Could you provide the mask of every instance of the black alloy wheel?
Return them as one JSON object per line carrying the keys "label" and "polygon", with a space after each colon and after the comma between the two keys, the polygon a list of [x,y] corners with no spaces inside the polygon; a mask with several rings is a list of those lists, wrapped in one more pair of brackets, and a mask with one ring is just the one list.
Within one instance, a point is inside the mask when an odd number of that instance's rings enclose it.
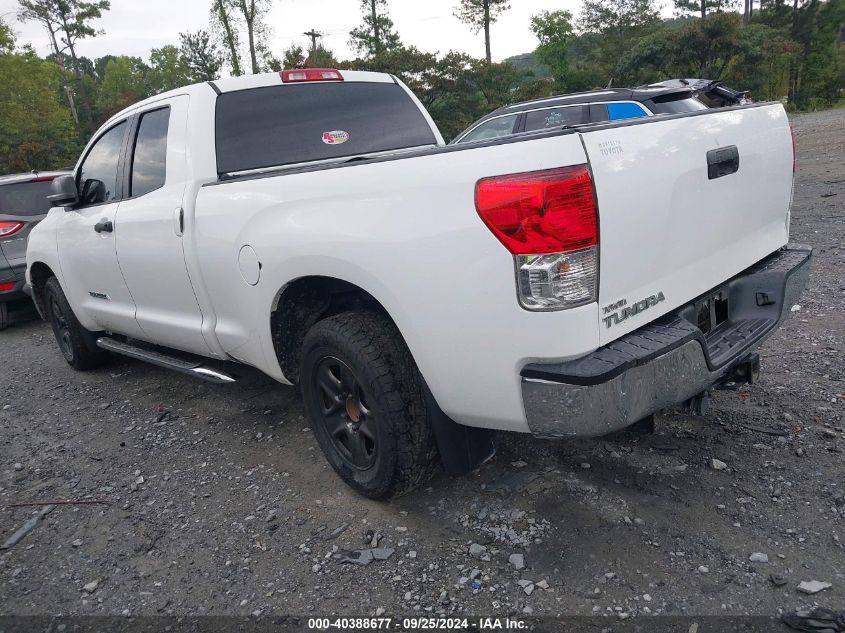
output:
{"label": "black alloy wheel", "polygon": [[378,442],[374,416],[368,405],[370,398],[350,367],[340,359],[328,355],[315,365],[313,378],[318,386],[317,394],[321,399],[322,423],[330,440],[347,466],[360,470],[366,470],[374,465]]}

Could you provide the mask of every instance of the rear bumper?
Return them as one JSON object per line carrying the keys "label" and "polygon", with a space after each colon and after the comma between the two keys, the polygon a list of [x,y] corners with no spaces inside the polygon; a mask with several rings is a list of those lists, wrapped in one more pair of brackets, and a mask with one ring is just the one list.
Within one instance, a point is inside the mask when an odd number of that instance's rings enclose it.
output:
{"label": "rear bumper", "polygon": [[[600,436],[623,428],[659,410],[689,399],[725,378],[732,368],[743,362],[789,315],[805,286],[809,272],[812,248],[791,244],[763,260],[700,299],[581,358],[563,363],[526,365],[521,372],[523,404],[529,428],[538,437]],[[693,322],[701,303],[716,295],[727,298],[728,318],[706,334]]]}

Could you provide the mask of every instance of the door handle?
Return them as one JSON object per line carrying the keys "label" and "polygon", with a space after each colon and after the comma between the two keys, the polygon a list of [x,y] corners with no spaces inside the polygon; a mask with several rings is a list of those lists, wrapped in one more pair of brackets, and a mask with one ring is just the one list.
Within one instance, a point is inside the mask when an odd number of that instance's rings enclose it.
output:
{"label": "door handle", "polygon": [[740,159],[737,147],[732,145],[712,150],[707,151],[708,179],[711,180],[738,172]]}
{"label": "door handle", "polygon": [[182,207],[177,207],[174,211],[173,219],[174,231],[177,236],[183,236],[185,227],[184,224],[184,211]]}
{"label": "door handle", "polygon": [[109,220],[103,217],[94,227],[95,232],[100,233],[105,232],[109,233],[113,232],[113,223]]}

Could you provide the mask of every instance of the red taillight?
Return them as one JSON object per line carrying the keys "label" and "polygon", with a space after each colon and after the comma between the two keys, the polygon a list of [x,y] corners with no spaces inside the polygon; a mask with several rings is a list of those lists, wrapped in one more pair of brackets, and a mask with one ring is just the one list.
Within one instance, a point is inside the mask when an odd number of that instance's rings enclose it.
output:
{"label": "red taillight", "polygon": [[796,171],[796,149],[794,129],[790,123],[790,129],[792,144],[792,169],[794,175]]}
{"label": "red taillight", "polygon": [[338,70],[330,69],[321,69],[313,68],[309,69],[283,70],[280,74],[282,81],[285,83],[319,81],[343,81],[343,77]]}
{"label": "red taillight", "polygon": [[476,184],[475,201],[479,216],[510,252],[516,255],[536,255],[567,252],[598,245],[598,231],[596,207],[591,178],[586,164],[542,171],[501,176],[482,179]]}
{"label": "red taillight", "polygon": [[0,283],[0,292],[6,292],[14,289],[15,287],[15,282],[2,282],[4,283]]}
{"label": "red taillight", "polygon": [[0,238],[9,237],[19,232],[25,225],[25,223],[4,221],[0,221]]}

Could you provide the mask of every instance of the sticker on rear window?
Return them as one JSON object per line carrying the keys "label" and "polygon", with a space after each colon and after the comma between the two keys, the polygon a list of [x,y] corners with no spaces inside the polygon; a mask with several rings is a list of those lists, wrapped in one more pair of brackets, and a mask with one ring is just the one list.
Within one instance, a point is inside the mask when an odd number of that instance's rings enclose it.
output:
{"label": "sticker on rear window", "polygon": [[337,130],[333,131],[329,131],[323,132],[322,138],[322,142],[328,145],[342,144],[349,140],[349,133],[341,130]]}

